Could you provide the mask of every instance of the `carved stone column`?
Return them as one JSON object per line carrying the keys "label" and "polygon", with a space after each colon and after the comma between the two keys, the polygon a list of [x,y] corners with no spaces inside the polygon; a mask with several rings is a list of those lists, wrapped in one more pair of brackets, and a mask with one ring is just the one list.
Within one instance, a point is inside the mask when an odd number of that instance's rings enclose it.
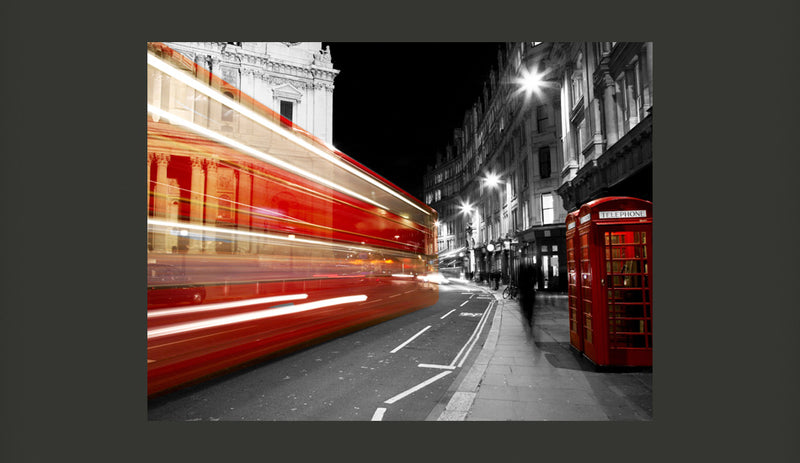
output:
{"label": "carved stone column", "polygon": [[[216,227],[218,211],[217,176],[218,159],[215,157],[206,160],[207,176],[207,185],[205,198],[206,210],[205,224],[209,227]],[[206,232],[207,239],[205,242],[205,252],[214,254],[216,251],[216,232]]]}
{"label": "carved stone column", "polygon": [[618,134],[617,117],[614,101],[614,93],[615,83],[610,74],[607,71],[603,76],[603,103],[606,129],[605,133],[607,142],[606,147],[612,146],[619,138]]}
{"label": "carved stone column", "polygon": [[151,181],[150,183],[151,175],[151,168],[152,162],[154,158],[154,154],[148,151],[147,156],[147,175],[146,179],[147,195],[147,204],[148,214],[149,216],[150,195]]}
{"label": "carved stone column", "polygon": [[[157,165],[156,183],[154,190],[155,195],[154,202],[154,217],[161,219],[166,219],[168,212],[167,197],[169,190],[169,180],[167,176],[167,170],[171,155],[163,153],[155,153],[155,157]],[[166,252],[166,242],[164,233],[156,233],[153,239],[154,250],[157,252]]]}
{"label": "carved stone column", "polygon": [[[203,225],[204,194],[205,192],[205,172],[203,168],[203,157],[197,156],[191,156],[191,163],[192,168],[191,177],[190,215],[190,223],[197,225]],[[190,242],[190,252],[198,252],[202,251],[202,240],[192,239]]]}
{"label": "carved stone column", "polygon": [[[242,230],[249,231],[251,224],[251,213],[250,208],[252,203],[251,199],[252,193],[252,176],[247,170],[247,164],[244,164],[242,170],[237,172],[238,176],[238,190],[236,206],[236,219],[237,229]],[[237,248],[240,253],[250,253],[252,237],[237,239],[238,244]]]}

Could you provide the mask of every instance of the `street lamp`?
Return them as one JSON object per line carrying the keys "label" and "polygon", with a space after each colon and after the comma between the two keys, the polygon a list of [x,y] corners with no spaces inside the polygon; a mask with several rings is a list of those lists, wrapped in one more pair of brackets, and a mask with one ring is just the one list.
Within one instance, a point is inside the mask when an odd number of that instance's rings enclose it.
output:
{"label": "street lamp", "polygon": [[493,172],[488,172],[485,177],[484,180],[487,186],[491,188],[495,188],[496,187],[502,182],[500,180],[501,176]]}
{"label": "street lamp", "polygon": [[462,264],[464,267],[465,276],[470,279],[472,270],[473,272],[474,262],[474,242],[472,235],[473,212],[478,213],[468,201],[462,201],[460,206],[462,214],[467,215],[467,222],[464,229],[465,235],[465,246],[469,253],[467,258],[464,258],[464,253],[462,252],[460,256],[462,259]]}
{"label": "street lamp", "polygon": [[[483,180],[486,187],[493,189],[497,188],[498,192],[498,199],[497,208],[499,229],[497,238],[502,240],[502,230],[503,226],[502,213],[503,206],[502,201],[503,192],[499,185],[503,183],[500,175],[494,172],[488,171]],[[498,250],[490,242],[487,246],[487,251],[492,252]],[[502,247],[500,249],[502,252]]]}
{"label": "street lamp", "polygon": [[545,76],[550,73],[550,69],[546,69],[544,72],[540,73],[534,69],[522,68],[520,77],[515,80],[520,86],[517,91],[517,93],[525,93],[526,100],[529,99],[532,93],[536,93],[538,97],[542,97],[542,88],[551,88],[558,89],[560,86],[558,82],[544,80]]}

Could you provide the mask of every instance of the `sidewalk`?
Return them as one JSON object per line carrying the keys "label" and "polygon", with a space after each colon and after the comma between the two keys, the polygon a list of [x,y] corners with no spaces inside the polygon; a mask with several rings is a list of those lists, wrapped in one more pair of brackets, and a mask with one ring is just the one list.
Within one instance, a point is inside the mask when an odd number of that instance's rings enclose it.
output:
{"label": "sidewalk", "polygon": [[502,286],[496,291],[482,285],[472,284],[495,296],[496,301],[491,328],[481,351],[470,369],[459,376],[450,391],[452,396],[446,406],[431,413],[429,420],[455,421],[652,421],[652,369],[641,369],[618,372],[596,371],[592,363],[570,346],[568,326],[567,296],[562,294],[537,294],[532,331],[528,326],[517,301],[502,299]]}

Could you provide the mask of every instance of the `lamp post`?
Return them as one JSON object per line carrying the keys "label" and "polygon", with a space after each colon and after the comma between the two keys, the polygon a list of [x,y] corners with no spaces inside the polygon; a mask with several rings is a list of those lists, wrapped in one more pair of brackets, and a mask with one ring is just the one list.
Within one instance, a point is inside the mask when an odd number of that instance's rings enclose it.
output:
{"label": "lamp post", "polygon": [[[500,244],[499,249],[502,254],[503,250],[503,223],[502,210],[503,206],[502,201],[502,191],[499,186],[504,183],[501,178],[501,175],[494,172],[488,171],[483,179],[486,187],[491,190],[497,188],[498,192],[497,210],[498,218],[498,225],[499,229],[497,235],[497,239],[500,240]],[[492,245],[492,249],[486,248],[491,252],[497,249]],[[502,271],[502,262],[499,270]]]}
{"label": "lamp post", "polygon": [[477,208],[473,209],[473,206],[467,201],[462,201],[461,206],[461,213],[467,216],[467,222],[464,228],[465,234],[465,240],[464,242],[467,249],[467,255],[461,254],[463,264],[466,260],[464,271],[466,279],[470,279],[470,275],[474,270],[475,266],[474,259],[474,240],[472,235],[473,231],[473,223],[475,223],[473,216],[473,212],[477,213]]}

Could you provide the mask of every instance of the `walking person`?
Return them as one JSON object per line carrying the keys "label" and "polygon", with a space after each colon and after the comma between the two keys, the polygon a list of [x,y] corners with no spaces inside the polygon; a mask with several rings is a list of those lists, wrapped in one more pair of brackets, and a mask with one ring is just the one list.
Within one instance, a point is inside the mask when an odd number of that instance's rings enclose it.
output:
{"label": "walking person", "polygon": [[535,293],[536,273],[535,268],[529,265],[521,265],[519,269],[518,282],[519,300],[522,313],[527,322],[527,326],[532,328],[533,322],[533,314],[535,303]]}

